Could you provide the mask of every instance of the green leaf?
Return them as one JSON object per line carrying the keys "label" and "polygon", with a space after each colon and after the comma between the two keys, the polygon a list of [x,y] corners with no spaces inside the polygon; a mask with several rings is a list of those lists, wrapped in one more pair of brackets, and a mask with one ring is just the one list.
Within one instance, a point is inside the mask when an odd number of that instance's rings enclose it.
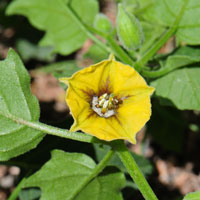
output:
{"label": "green leaf", "polygon": [[170,56],[168,56],[166,61],[160,61],[161,67],[159,70],[153,71],[145,71],[144,74],[146,74],[147,77],[154,78],[159,77],[168,73],[176,69],[181,67],[199,62],[200,62],[200,49],[193,48],[185,46],[180,48],[176,51]]}
{"label": "green leaf", "polygon": [[[147,159],[140,155],[136,154],[132,152],[131,153],[131,154],[134,158],[139,166],[142,172],[146,175],[147,175],[151,174],[153,169],[151,164]],[[93,144],[97,161],[100,161],[106,154],[109,151],[110,147],[105,145]],[[111,159],[109,163],[109,164],[117,167],[122,171],[125,173],[128,173],[126,168],[125,168],[123,164],[117,155],[115,154]]]}
{"label": "green leaf", "polygon": [[200,62],[200,49],[196,49],[189,47],[185,47],[187,46],[183,47],[182,47],[179,49],[172,55],[168,57],[166,63],[164,64],[164,68],[162,70],[169,72],[175,69],[191,64],[195,63]]}
{"label": "green leaf", "polygon": [[[91,174],[96,165],[94,161],[91,158],[84,154],[76,153],[67,153],[60,150],[54,150],[52,153],[52,158],[37,172],[26,180],[24,187],[32,187],[36,186],[41,188],[42,192],[41,200],[71,199],[72,196],[78,186],[82,184],[87,177]],[[122,200],[122,196],[120,190],[125,184],[125,179],[124,174],[120,172],[109,168],[101,173],[101,174],[90,182],[88,184],[73,200],[80,200],[91,199],[98,200],[96,199],[107,200],[111,200],[115,199],[118,200]]]}
{"label": "green leaf", "polygon": [[156,89],[156,95],[160,97],[165,98],[171,101],[178,109],[185,110],[185,109],[190,110],[200,110],[200,68],[196,67],[191,67],[189,68],[185,68],[173,71],[165,76],[157,79],[156,80],[151,82],[151,86],[155,87]]}
{"label": "green leaf", "polygon": [[19,14],[27,16],[32,25],[41,30],[47,31],[44,37],[39,43],[44,46],[53,46],[55,52],[58,52],[64,55],[67,55],[75,51],[81,47],[87,38],[85,32],[81,29],[77,23],[71,15],[69,9],[73,9],[83,22],[92,26],[94,18],[98,12],[98,4],[96,0],[86,0],[82,1],[78,0],[74,0],[70,1],[70,5],[66,5],[69,4],[69,0],[68,1],[64,0],[29,0],[16,0],[11,3],[7,9],[7,14],[11,15],[14,14]]}
{"label": "green leaf", "polygon": [[19,199],[22,200],[34,200],[39,199],[41,195],[41,191],[39,189],[33,188],[28,188],[30,189],[25,189],[20,191],[19,195]]}
{"label": "green leaf", "polygon": [[30,87],[30,78],[21,61],[17,54],[13,50],[9,50],[7,58],[3,61],[0,62],[0,161],[6,160],[24,153],[36,147],[39,142],[41,141],[44,136],[44,134],[37,130],[34,130],[24,125],[20,125],[17,121],[11,120],[11,118],[28,120],[31,121],[38,121],[40,112],[39,109],[39,105],[37,99],[31,94]]}
{"label": "green leaf", "polygon": [[[141,13],[143,18],[147,21],[157,25],[158,26],[170,27],[173,24],[174,20],[179,12],[181,7],[183,4],[185,0],[152,0],[152,4],[146,9]],[[200,4],[199,0],[189,0],[188,4],[181,20],[178,29],[176,33],[178,40],[187,43],[187,44],[196,45],[200,44],[200,26],[199,22],[200,14]]]}
{"label": "green leaf", "polygon": [[40,61],[46,61],[51,62],[55,60],[55,55],[53,53],[53,48],[51,47],[40,47],[29,42],[30,41],[24,40],[18,40],[17,43],[17,49],[23,60],[26,61],[32,59],[36,59]]}
{"label": "green leaf", "polygon": [[199,200],[200,198],[200,191],[196,191],[198,192],[193,192],[186,195],[183,200]]}

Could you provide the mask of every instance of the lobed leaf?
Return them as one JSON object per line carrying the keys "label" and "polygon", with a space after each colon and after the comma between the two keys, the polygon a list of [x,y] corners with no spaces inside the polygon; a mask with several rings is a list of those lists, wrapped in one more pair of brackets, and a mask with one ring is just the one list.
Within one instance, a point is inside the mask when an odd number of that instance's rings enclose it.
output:
{"label": "lobed leaf", "polygon": [[31,94],[30,87],[30,78],[21,61],[19,57],[13,50],[9,50],[7,58],[3,61],[0,62],[0,161],[6,160],[24,153],[29,150],[35,148],[45,135],[41,131],[35,130],[24,125],[18,124],[17,120],[13,120],[10,118],[21,119],[31,121],[38,121],[40,113],[39,106],[37,99]]}
{"label": "lobed leaf", "polygon": [[172,102],[178,109],[185,110],[185,109],[190,110],[200,110],[200,78],[199,80],[200,74],[200,68],[196,67],[192,67],[188,68],[185,68],[173,71],[165,76],[157,79],[156,80],[151,82],[151,86],[155,87],[156,89],[156,95],[163,98],[166,98]]}
{"label": "lobed leaf", "polygon": [[69,9],[69,7],[73,9],[83,22],[89,25],[93,25],[94,18],[98,12],[98,4],[96,0],[86,0],[82,1],[76,0],[69,1],[69,0],[33,0],[15,0],[8,6],[7,11],[8,15],[18,14],[26,16],[29,20],[32,25],[41,30],[47,31],[40,43],[41,45],[46,46],[53,46],[55,52],[59,52],[61,54],[66,55],[70,54],[80,48],[83,44],[87,38],[86,34],[80,27],[71,15]]}
{"label": "lobed leaf", "polygon": [[[96,165],[94,161],[91,158],[84,154],[78,153],[67,153],[60,150],[54,150],[52,153],[52,158],[41,169],[26,180],[24,187],[41,187],[42,193],[41,200],[71,199],[73,195],[76,190],[87,178],[92,172]],[[77,196],[72,199],[77,200],[83,200],[88,199],[99,200],[97,199],[106,200],[111,200],[115,199],[118,200],[122,200],[122,196],[120,190],[125,184],[125,178],[123,174],[117,170],[113,170],[113,168],[108,170],[103,171],[100,175],[92,180]]]}

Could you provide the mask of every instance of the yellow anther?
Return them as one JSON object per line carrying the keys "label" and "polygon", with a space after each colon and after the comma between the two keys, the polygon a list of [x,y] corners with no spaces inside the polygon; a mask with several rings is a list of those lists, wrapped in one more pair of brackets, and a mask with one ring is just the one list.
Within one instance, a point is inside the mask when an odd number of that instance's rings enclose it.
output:
{"label": "yellow anther", "polygon": [[107,108],[108,106],[109,101],[107,100],[106,100],[103,105],[103,108]]}
{"label": "yellow anther", "polygon": [[96,108],[100,108],[101,106],[98,104],[96,104]]}
{"label": "yellow anther", "polygon": [[100,107],[101,105],[102,107],[105,101],[104,97],[103,100],[102,98],[99,102]]}
{"label": "yellow anther", "polygon": [[113,96],[110,96],[109,99],[109,103],[112,103],[113,99]]}
{"label": "yellow anther", "polygon": [[108,111],[111,110],[118,108],[119,100],[115,98],[113,93],[109,94],[105,93],[99,97],[98,100],[98,104],[95,105],[96,108],[100,108],[101,109],[101,113],[104,114]]}
{"label": "yellow anther", "polygon": [[99,97],[99,100],[105,99],[107,97],[107,93],[105,93]]}

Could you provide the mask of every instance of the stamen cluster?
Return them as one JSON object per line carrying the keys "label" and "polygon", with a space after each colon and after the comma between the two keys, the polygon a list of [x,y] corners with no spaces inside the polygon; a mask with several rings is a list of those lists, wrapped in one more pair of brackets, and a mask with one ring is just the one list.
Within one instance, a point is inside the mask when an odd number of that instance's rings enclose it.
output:
{"label": "stamen cluster", "polygon": [[99,96],[93,96],[92,103],[92,108],[99,116],[107,118],[115,114],[116,113],[116,109],[118,108],[120,103],[122,103],[122,101],[118,99],[112,94],[104,93],[104,94],[98,97]]}

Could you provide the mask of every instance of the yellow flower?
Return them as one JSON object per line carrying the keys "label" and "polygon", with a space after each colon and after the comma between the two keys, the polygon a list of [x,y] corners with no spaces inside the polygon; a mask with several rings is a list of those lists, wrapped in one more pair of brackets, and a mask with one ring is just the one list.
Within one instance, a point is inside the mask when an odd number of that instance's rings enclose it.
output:
{"label": "yellow flower", "polygon": [[132,143],[136,143],[135,137],[137,132],[142,128],[149,119],[151,114],[151,109],[150,96],[153,92],[154,88],[148,86],[143,78],[131,67],[122,63],[115,61],[114,56],[111,55],[109,59],[78,71],[69,78],[61,78],[60,81],[68,84],[68,88],[66,96],[66,101],[70,109],[72,115],[74,119],[74,123],[69,131],[73,131],[81,130],[98,138],[104,140],[109,141],[117,139],[124,139],[129,141]]}

